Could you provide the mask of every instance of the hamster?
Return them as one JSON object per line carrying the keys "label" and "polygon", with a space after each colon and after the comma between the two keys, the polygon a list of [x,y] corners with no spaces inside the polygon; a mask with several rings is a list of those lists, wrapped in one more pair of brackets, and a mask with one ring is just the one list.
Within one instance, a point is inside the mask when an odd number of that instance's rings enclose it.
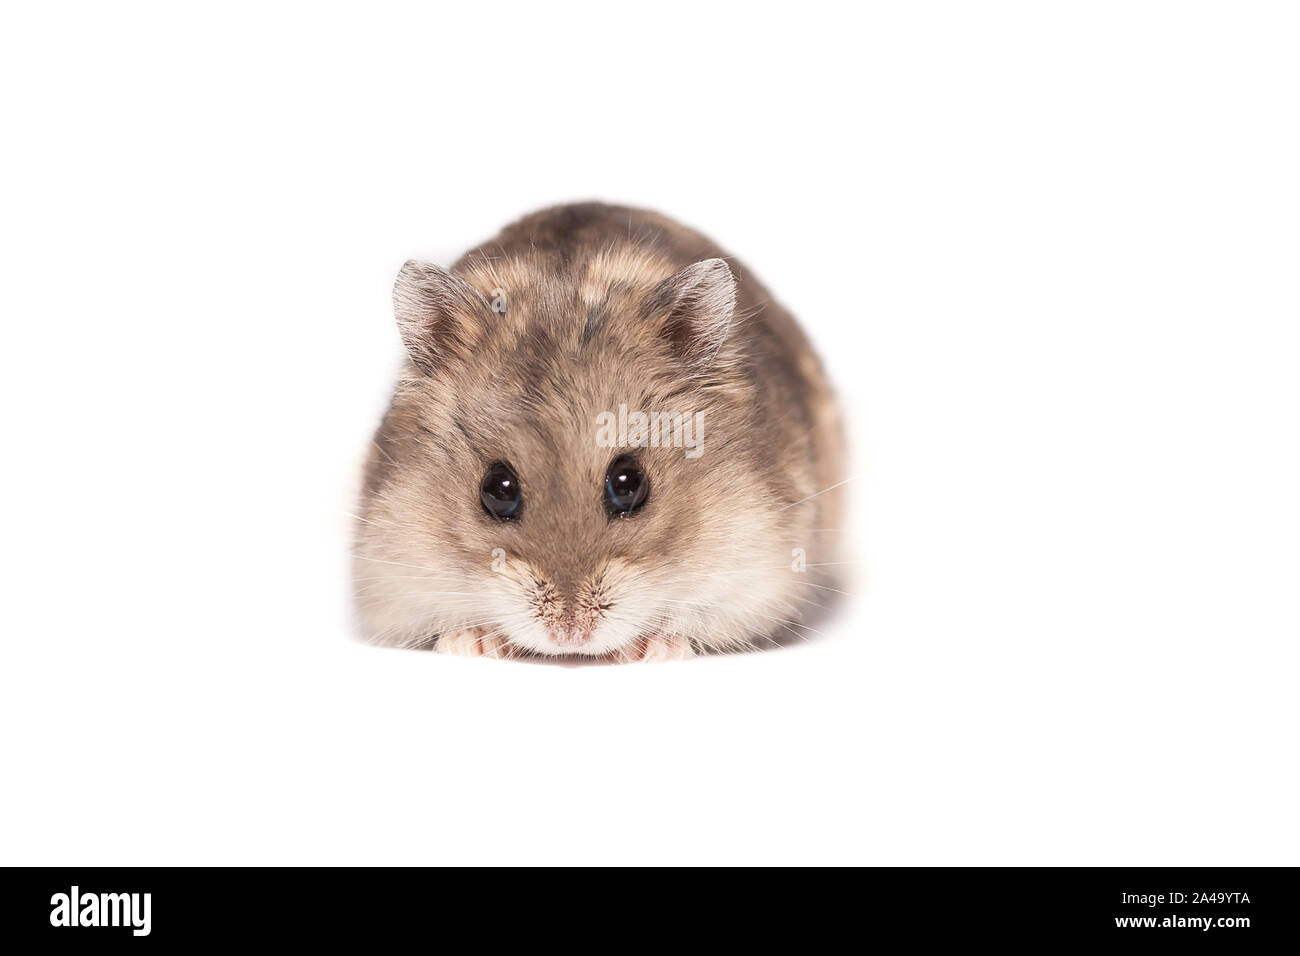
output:
{"label": "hamster", "polygon": [[585,658],[612,661],[676,660],[707,651],[752,648],[806,634],[808,614],[832,596],[844,478],[840,416],[822,367],[795,321],[744,268],[702,235],[656,213],[593,202],[548,208],[521,219],[447,269],[412,259],[401,268],[394,287],[394,312],[407,355],[365,466],[352,561],[356,605],[363,637],[372,642],[471,656]]}

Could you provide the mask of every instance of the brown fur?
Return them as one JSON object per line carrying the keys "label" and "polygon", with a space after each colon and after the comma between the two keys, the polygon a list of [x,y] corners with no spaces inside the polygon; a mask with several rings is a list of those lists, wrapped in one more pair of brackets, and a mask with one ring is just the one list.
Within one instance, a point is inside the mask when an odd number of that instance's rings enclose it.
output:
{"label": "brown fur", "polygon": [[[506,228],[497,238],[467,253],[452,269],[478,296],[458,287],[428,308],[446,308],[447,319],[429,330],[403,330],[416,341],[367,462],[354,564],[360,621],[367,638],[383,643],[428,644],[455,630],[494,636],[491,645],[510,653],[574,653],[634,656],[647,639],[665,635],[696,649],[752,645],[758,639],[797,633],[806,610],[827,597],[823,565],[834,560],[840,491],[816,494],[844,478],[837,411],[821,368],[797,324],[737,262],[727,259],[736,280],[736,311],[721,343],[712,348],[690,321],[697,304],[687,296],[675,305],[673,277],[696,262],[725,256],[708,239],[655,213],[591,203],[544,209]],[[601,504],[605,469],[620,451],[595,442],[595,417],[622,404],[634,410],[700,411],[704,416],[703,454],[689,460],[676,448],[644,448],[637,452],[650,479],[650,496],[641,512],[611,519]],[[489,462],[508,461],[518,474],[526,505],[519,521],[496,522],[480,508],[477,489]],[[808,572],[791,571],[794,548],[807,551]],[[503,316],[487,307],[502,289],[507,303]],[[581,645],[556,640],[567,635],[596,635]]]}

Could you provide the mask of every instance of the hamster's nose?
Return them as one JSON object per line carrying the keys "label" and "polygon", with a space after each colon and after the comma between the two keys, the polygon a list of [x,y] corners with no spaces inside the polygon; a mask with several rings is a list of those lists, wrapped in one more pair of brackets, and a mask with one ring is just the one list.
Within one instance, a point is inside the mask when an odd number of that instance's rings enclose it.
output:
{"label": "hamster's nose", "polygon": [[561,647],[577,647],[590,641],[592,636],[591,629],[580,628],[574,625],[557,625],[550,628],[549,633],[552,642]]}

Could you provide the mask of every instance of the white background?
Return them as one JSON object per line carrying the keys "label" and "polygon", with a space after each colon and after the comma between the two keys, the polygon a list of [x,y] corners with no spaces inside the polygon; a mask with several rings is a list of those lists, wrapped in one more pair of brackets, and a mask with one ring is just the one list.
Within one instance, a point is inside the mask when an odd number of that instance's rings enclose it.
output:
{"label": "white background", "polygon": [[[496,2],[480,13],[440,4],[65,7],[7,12],[0,27],[4,598],[0,668],[0,862],[33,864],[468,863],[1297,864],[1300,506],[1298,21],[1286,4],[1010,4],[518,6]],[[353,641],[346,581],[347,531],[360,462],[399,357],[389,290],[405,257],[449,261],[518,215],[551,202],[592,197],[654,207],[703,229],[747,262],[805,322],[841,390],[854,435],[857,572],[852,606],[805,647],[661,666],[560,668],[372,649]]]}

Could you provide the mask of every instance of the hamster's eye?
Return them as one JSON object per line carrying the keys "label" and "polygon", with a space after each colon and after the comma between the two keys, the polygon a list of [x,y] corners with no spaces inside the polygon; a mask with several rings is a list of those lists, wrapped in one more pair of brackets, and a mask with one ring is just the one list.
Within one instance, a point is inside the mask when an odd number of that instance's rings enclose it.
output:
{"label": "hamster's eye", "polygon": [[501,462],[495,462],[489,466],[480,486],[480,498],[485,511],[494,518],[503,521],[517,519],[522,511],[522,496],[518,478],[508,464]]}
{"label": "hamster's eye", "polygon": [[643,505],[648,495],[649,487],[648,479],[635,458],[629,455],[624,455],[614,460],[608,468],[605,479],[606,509],[613,515],[628,515]]}

